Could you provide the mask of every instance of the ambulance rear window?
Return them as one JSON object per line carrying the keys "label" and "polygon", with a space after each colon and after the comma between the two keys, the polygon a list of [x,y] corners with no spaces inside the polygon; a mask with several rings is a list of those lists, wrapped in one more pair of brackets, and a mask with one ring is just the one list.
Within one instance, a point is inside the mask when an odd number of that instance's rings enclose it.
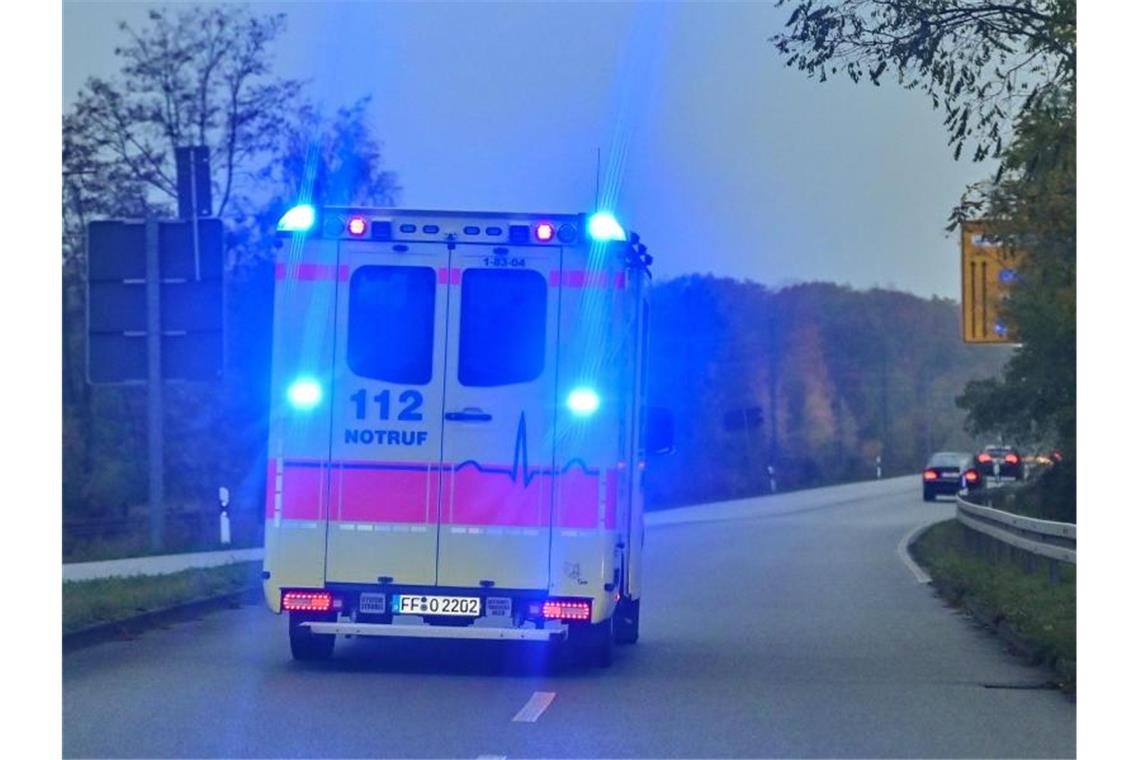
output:
{"label": "ambulance rear window", "polygon": [[458,375],[460,383],[467,386],[495,386],[526,382],[536,379],[543,371],[546,333],[547,285],[542,275],[532,270],[484,269],[468,269],[463,273]]}
{"label": "ambulance rear window", "polygon": [[436,273],[435,268],[404,266],[362,266],[355,270],[350,281],[347,347],[347,361],[350,369],[358,376],[396,383],[413,384],[429,384],[432,375],[433,335],[435,315]]}

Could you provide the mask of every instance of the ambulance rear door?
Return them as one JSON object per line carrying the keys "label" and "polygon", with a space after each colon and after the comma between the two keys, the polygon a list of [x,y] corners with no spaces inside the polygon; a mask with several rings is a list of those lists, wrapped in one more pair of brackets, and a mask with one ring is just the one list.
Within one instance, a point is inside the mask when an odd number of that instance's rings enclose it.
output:
{"label": "ambulance rear door", "polygon": [[558,245],[494,246],[458,244],[451,254],[451,279],[443,421],[444,484],[442,490],[437,582],[442,586],[546,590],[548,586],[556,388],[558,289],[549,287],[561,270],[561,249]]}
{"label": "ambulance rear door", "polygon": [[329,582],[435,585],[445,352],[449,278],[447,243],[340,240],[336,341],[331,399],[330,494],[326,574]]}

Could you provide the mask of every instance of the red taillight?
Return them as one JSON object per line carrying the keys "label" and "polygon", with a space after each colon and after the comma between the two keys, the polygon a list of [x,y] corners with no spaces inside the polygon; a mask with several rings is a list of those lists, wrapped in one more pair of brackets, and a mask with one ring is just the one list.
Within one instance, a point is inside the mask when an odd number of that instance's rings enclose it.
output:
{"label": "red taillight", "polygon": [[938,475],[937,471],[933,469],[928,469],[923,471],[923,480],[933,480],[937,479]]}
{"label": "red taillight", "polygon": [[366,230],[366,221],[363,217],[355,216],[348,219],[347,228],[350,235],[357,236],[363,236]]}
{"label": "red taillight", "polygon": [[577,601],[552,599],[544,601],[542,611],[543,617],[549,619],[579,620],[588,621],[591,617],[590,601]]}
{"label": "red taillight", "polygon": [[970,469],[972,470],[967,470],[964,476],[966,481],[972,483],[977,482],[979,478],[979,474],[976,470]]}
{"label": "red taillight", "polygon": [[285,591],[282,600],[282,609],[286,611],[304,611],[327,612],[333,608],[333,598],[331,592],[327,591]]}
{"label": "red taillight", "polygon": [[1007,463],[1012,464],[1016,464],[1019,462],[1019,458],[1015,453],[1010,453],[1005,455],[1004,460]]}
{"label": "red taillight", "polygon": [[542,222],[537,225],[535,229],[536,238],[540,241],[545,242],[550,241],[555,236],[555,229],[553,225],[546,222]]}
{"label": "red taillight", "polygon": [[977,459],[979,463],[988,463],[992,461],[992,457],[987,453],[982,453],[978,455]]}

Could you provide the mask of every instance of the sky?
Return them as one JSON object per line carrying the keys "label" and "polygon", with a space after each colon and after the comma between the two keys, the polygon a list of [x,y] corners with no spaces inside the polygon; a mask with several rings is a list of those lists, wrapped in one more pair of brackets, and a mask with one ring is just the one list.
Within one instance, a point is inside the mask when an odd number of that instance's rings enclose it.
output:
{"label": "sky", "polygon": [[[791,11],[767,3],[715,4],[256,2],[258,11],[287,13],[288,27],[275,49],[278,73],[310,80],[310,94],[331,109],[370,94],[370,122],[384,145],[384,160],[404,188],[399,204],[407,208],[573,212],[595,209],[600,148],[603,201],[647,243],[658,279],[706,272],[779,286],[822,279],[861,288],[892,287],[925,296],[960,298],[960,256],[956,239],[944,231],[948,214],[968,183],[986,178],[993,166],[953,160],[939,113],[923,94],[890,84],[878,88],[841,79],[821,84],[785,66],[769,41]],[[112,77],[119,70],[113,47],[123,39],[117,22],[143,25],[150,3],[71,2],[63,4],[63,104],[66,111],[89,76]]]}

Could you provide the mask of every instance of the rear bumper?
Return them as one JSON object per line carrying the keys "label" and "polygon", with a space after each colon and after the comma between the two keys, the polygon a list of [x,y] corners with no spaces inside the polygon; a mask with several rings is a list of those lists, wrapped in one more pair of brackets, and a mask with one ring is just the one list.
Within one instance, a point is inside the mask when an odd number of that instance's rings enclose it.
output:
{"label": "rear bumper", "polygon": [[936,480],[934,481],[923,481],[923,487],[926,492],[934,494],[941,494],[956,495],[961,489],[961,485],[959,480],[949,481]]}
{"label": "rear bumper", "polygon": [[452,639],[545,641],[560,641],[566,638],[566,626],[561,626],[541,629],[494,627],[464,627],[409,624],[358,623],[349,621],[338,622],[310,621],[299,624],[309,628],[313,633],[364,636]]}

